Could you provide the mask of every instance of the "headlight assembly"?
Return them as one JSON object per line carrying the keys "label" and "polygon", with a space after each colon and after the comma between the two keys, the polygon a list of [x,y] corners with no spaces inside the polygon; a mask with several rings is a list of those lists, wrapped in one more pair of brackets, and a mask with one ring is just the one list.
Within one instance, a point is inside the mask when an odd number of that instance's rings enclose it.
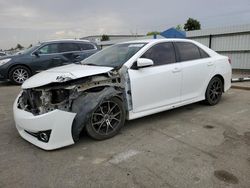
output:
{"label": "headlight assembly", "polygon": [[7,58],[7,59],[0,60],[0,66],[1,66],[7,63],[11,60],[11,58]]}

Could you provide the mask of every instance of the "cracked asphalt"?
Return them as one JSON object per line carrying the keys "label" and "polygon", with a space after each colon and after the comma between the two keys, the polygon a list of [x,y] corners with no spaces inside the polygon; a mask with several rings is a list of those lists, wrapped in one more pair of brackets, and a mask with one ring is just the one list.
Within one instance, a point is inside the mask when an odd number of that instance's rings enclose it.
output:
{"label": "cracked asphalt", "polygon": [[40,149],[22,139],[18,134],[15,128],[12,112],[12,104],[21,87],[11,85],[3,81],[0,85],[0,188],[54,187],[66,188],[73,187],[150,187],[178,187],[182,188],[189,187],[193,188],[197,187],[210,188],[233,187],[250,188],[250,91],[233,89],[229,90],[218,105],[211,107],[198,103],[127,122],[119,135],[111,139],[103,141],[95,141],[83,134],[79,142],[72,146],[49,152]]}

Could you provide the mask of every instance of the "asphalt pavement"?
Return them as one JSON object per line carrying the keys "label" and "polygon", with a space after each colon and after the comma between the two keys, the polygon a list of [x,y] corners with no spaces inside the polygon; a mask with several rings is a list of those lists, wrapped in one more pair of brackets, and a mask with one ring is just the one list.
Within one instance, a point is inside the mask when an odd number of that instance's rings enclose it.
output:
{"label": "asphalt pavement", "polygon": [[0,85],[0,188],[58,187],[62,188],[77,187],[131,187],[178,187],[183,188],[188,187],[192,188],[231,187],[250,188],[250,91],[237,89],[230,89],[223,97],[219,104],[211,107],[198,103],[190,105],[127,122],[120,134],[113,138],[103,141],[95,141],[83,134],[79,142],[74,145],[53,151],[44,151],[29,143],[21,138],[15,128],[12,111],[12,103],[20,90],[20,86],[13,86],[3,81]]}

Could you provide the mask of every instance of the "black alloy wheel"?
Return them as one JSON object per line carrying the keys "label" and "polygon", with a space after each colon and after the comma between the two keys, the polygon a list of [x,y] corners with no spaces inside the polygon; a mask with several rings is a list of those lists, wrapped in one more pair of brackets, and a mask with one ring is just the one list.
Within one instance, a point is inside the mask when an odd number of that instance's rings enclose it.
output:
{"label": "black alloy wheel", "polygon": [[122,103],[120,99],[116,98],[111,98],[111,99],[103,101],[94,111],[92,114],[91,119],[89,123],[86,127],[87,133],[93,138],[99,140],[110,138],[116,135],[122,127],[124,125],[125,119],[125,111]]}
{"label": "black alloy wheel", "polygon": [[222,80],[218,77],[214,77],[209,83],[209,84],[206,91],[206,100],[205,100],[207,104],[212,105],[216,105],[221,99],[221,98],[223,91],[223,85]]}

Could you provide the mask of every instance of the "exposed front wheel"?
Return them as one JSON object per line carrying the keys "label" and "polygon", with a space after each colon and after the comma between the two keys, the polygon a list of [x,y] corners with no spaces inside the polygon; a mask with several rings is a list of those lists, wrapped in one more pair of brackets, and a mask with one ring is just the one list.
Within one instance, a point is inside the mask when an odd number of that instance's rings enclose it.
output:
{"label": "exposed front wheel", "polygon": [[205,102],[209,105],[216,105],[221,99],[222,94],[223,90],[223,84],[221,79],[217,77],[214,77],[209,83],[206,91],[205,98],[206,96]]}
{"label": "exposed front wheel", "polygon": [[19,85],[20,85],[31,76],[31,73],[29,69],[23,66],[17,66],[13,68],[12,68],[9,73],[9,79],[10,79],[12,83]]}
{"label": "exposed front wheel", "polygon": [[122,103],[119,99],[114,97],[114,98],[109,99],[104,101],[93,111],[89,122],[86,126],[86,130],[89,135],[93,138],[98,140],[102,140],[110,138],[116,135],[120,130],[124,124],[125,120],[125,111]]}

